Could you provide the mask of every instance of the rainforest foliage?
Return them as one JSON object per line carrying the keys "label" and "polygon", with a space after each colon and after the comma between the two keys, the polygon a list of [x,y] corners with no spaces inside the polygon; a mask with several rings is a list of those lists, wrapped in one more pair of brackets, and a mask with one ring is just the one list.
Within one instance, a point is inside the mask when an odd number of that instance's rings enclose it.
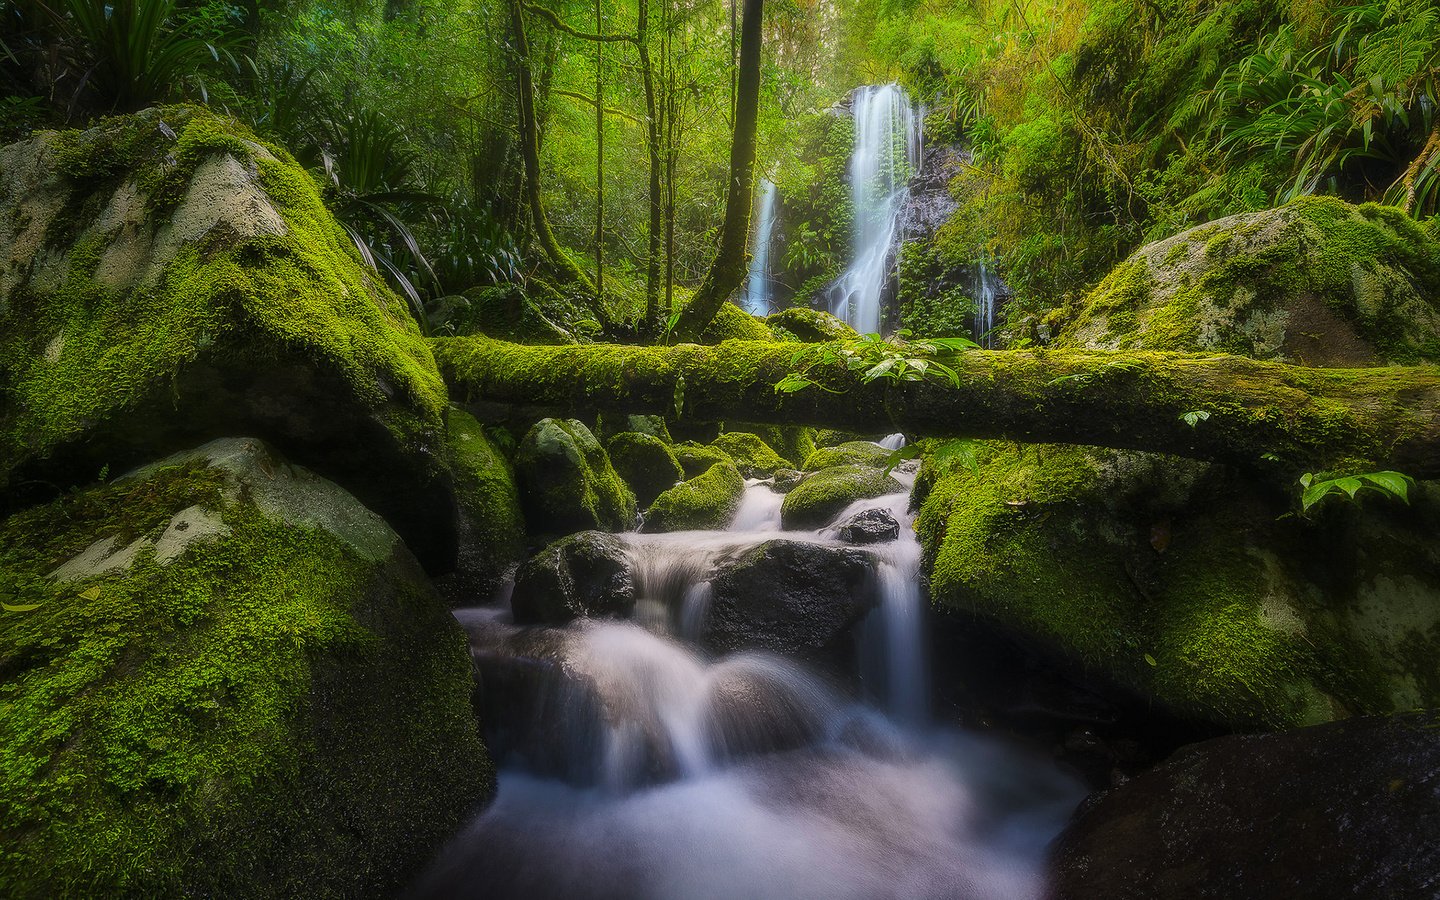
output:
{"label": "rainforest foliage", "polygon": [[[716,263],[731,176],[744,16],[761,14],[761,4],[707,0],[466,0],[438,5],[402,0],[5,0],[0,5],[0,138],[11,141],[38,127],[83,126],[104,115],[185,99],[231,114],[308,165],[363,258],[409,298],[423,326],[440,334],[460,330],[489,299],[477,287],[519,284],[527,310],[571,339],[655,337]],[[1137,246],[1224,215],[1266,208],[1309,193],[1386,203],[1424,221],[1440,210],[1440,4],[1433,0],[1100,0],[1062,3],[1051,0],[773,0],[764,6],[754,169],[778,184],[784,225],[775,250],[778,305],[808,306],[843,267],[853,239],[846,163],[855,137],[850,121],[831,110],[857,84],[898,80],[926,107],[926,145],[953,143],[967,152],[949,188],[958,205],[924,253],[909,247],[904,264],[935,277],[983,259],[998,267],[1013,289],[1010,321],[1024,324],[1081,295]],[[957,333],[959,294],[900,287],[920,305],[906,324]],[[536,167],[527,170],[527,144],[533,136]]]}

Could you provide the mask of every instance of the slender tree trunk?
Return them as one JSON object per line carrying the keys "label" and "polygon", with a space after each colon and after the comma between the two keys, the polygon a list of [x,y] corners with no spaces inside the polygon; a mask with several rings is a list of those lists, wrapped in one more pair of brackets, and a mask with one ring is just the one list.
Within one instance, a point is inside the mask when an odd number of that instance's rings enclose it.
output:
{"label": "slender tree trunk", "polygon": [[[596,51],[596,145],[597,197],[595,239],[595,264],[596,268],[595,283],[597,304],[604,306],[603,244],[604,238],[604,147],[603,52],[604,43],[597,41],[595,45]],[[601,0],[595,0],[596,35],[603,33]]]}
{"label": "slender tree trunk", "polygon": [[[502,415],[508,405],[528,416],[602,411],[675,415],[696,421],[739,421],[835,427],[863,433],[899,431],[918,436],[996,438],[1153,451],[1248,466],[1291,466],[1296,471],[1321,471],[1336,465],[1394,469],[1417,478],[1440,478],[1440,366],[1340,370],[1306,368],[1239,357],[1096,351],[973,351],[962,354],[955,366],[958,383],[935,379],[919,382],[861,381],[861,374],[840,364],[809,374],[825,385],[787,394],[774,388],[793,368],[798,345],[755,342],[659,347],[577,346],[531,347],[477,337],[432,340],[442,372],[457,402],[494,406],[485,415]],[[1185,417],[1202,410],[1210,417],[1190,425]]]}
{"label": "slender tree trunk", "polygon": [[644,330],[652,334],[658,332],[661,318],[659,309],[660,247],[664,201],[661,191],[661,160],[660,133],[661,125],[657,103],[655,77],[648,39],[649,31],[649,0],[638,0],[637,45],[646,104],[646,137],[649,160],[649,220],[647,236],[648,241],[646,263],[646,305]]}
{"label": "slender tree trunk", "polygon": [[739,80],[730,159],[730,174],[725,214],[717,252],[708,273],[691,303],[681,315],[677,330],[683,337],[696,337],[703,331],[729,297],[743,282],[747,267],[747,249],[752,204],[761,66],[763,0],[745,0],[741,28]]}
{"label": "slender tree trunk", "polygon": [[676,89],[673,20],[673,0],[665,0],[666,113],[665,117],[666,133],[665,240],[665,286],[666,290],[665,311],[667,317],[673,315],[674,309],[675,259],[675,236],[677,137],[678,103]]}
{"label": "slender tree trunk", "polygon": [[[542,250],[560,275],[576,283],[586,294],[594,294],[596,288],[583,271],[559,244],[551,228],[544,210],[540,181],[539,132],[534,103],[534,87],[522,0],[510,0],[511,20],[515,45],[518,89],[519,133],[525,172],[525,193],[536,238]],[[610,320],[601,303],[594,311],[603,323]]]}

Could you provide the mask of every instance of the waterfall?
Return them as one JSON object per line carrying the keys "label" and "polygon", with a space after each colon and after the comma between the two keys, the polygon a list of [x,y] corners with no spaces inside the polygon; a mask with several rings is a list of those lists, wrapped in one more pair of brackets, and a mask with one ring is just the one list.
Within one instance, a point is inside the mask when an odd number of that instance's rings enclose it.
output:
{"label": "waterfall", "polygon": [[991,333],[995,327],[995,311],[998,290],[997,280],[990,272],[986,262],[982,259],[976,265],[976,341],[983,347],[988,349],[994,347],[994,339]]}
{"label": "waterfall", "polygon": [[767,316],[770,311],[769,272],[769,251],[774,227],[777,190],[775,184],[768,179],[762,179],[760,183],[760,195],[752,255],[747,280],[744,306],[747,312],[756,316]]}
{"label": "waterfall", "polygon": [[[445,850],[409,896],[427,900],[476,897],[652,897],[859,900],[913,898],[1040,900],[1048,845],[1082,796],[1078,784],[1053,765],[1012,751],[998,739],[930,726],[919,541],[908,506],[915,476],[898,473],[895,493],[854,502],[820,530],[782,530],[779,514],[782,496],[765,480],[752,479],[728,530],[621,535],[638,599],[631,621],[580,620],[562,628],[519,628],[500,611],[458,611],[481,674],[482,721],[502,767],[498,798]],[[874,592],[875,603],[859,628],[860,681],[874,706],[843,693],[842,686],[774,652],[744,651],[711,657],[698,649],[724,568],[762,543],[778,539],[841,548],[841,526],[858,513],[883,509],[901,525],[898,539],[844,549],[868,556],[874,576],[849,590]],[[891,435],[885,443],[903,447],[903,435]]]}
{"label": "waterfall", "polygon": [[859,88],[853,101],[855,141],[849,168],[854,212],[854,255],[850,266],[830,290],[831,311],[863,334],[880,332],[882,321],[882,302],[891,267],[891,259],[909,179],[919,170],[922,146],[921,125],[923,121],[900,86],[889,84]]}

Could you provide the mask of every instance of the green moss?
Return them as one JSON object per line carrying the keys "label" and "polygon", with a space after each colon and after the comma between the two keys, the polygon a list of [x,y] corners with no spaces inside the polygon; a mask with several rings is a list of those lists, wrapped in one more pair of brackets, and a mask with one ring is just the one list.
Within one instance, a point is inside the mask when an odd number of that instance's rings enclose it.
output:
{"label": "green moss", "polygon": [[734,517],[744,491],[744,478],[732,462],[720,461],[709,466],[704,472],[661,493],[645,513],[643,529],[648,532],[664,532],[686,530],[709,530],[726,528]]}
{"label": "green moss", "polygon": [[890,452],[869,441],[848,441],[837,446],[824,447],[815,451],[806,458],[802,468],[808,471],[815,471],[835,466],[847,465],[851,466],[884,467],[889,460]]}
{"label": "green moss", "polygon": [[764,322],[750,315],[731,303],[723,303],[713,320],[707,326],[702,334],[702,342],[713,344],[728,340],[763,341],[773,340],[774,336]]}
{"label": "green moss", "polygon": [[803,307],[793,307],[770,315],[765,320],[766,325],[772,328],[779,328],[795,336],[800,342],[815,343],[856,338],[858,334],[854,329],[832,314]]}
{"label": "green moss", "polygon": [[[1380,714],[1394,708],[1380,671],[1390,651],[1363,638],[1366,629],[1344,624],[1346,588],[1335,575],[1354,572],[1356,536],[1292,517],[1281,519],[1267,486],[1213,468],[1168,458],[1068,447],[982,444],[978,470],[928,459],[919,480],[931,486],[917,518],[933,600],[942,607],[999,621],[1186,715],[1238,728],[1286,727],[1334,718],[1342,710]],[[1416,571],[1414,553],[1398,566],[1368,563],[1372,571]],[[1365,557],[1386,543],[1366,540]]]}
{"label": "green moss", "polygon": [[[347,896],[388,893],[402,886],[487,793],[494,781],[469,709],[470,666],[462,634],[439,606],[411,563],[370,564],[332,533],[264,517],[248,503],[223,500],[215,473],[183,465],[148,478],[85,491],[12,517],[0,526],[0,571],[23,592],[5,602],[36,610],[0,613],[0,874],[0,893],[13,897],[86,896]],[[220,511],[229,533],[191,547],[166,566],[145,549],[127,571],[56,588],[43,575],[101,536],[153,535],[173,513],[193,503]]]}
{"label": "green moss", "polygon": [[752,433],[759,437],[780,456],[789,468],[798,468],[816,448],[815,439],[816,429],[803,426],[781,426],[759,423],[737,422],[727,422],[726,426],[727,430]]}
{"label": "green moss", "polygon": [[[9,394],[0,411],[0,481],[17,465],[78,442],[143,405],[178,392],[185,372],[197,359],[220,360],[236,368],[261,371],[292,358],[341,380],[359,403],[384,408],[399,440],[408,441],[417,429],[438,429],[446,393],[429,350],[404,304],[359,262],[347,236],[325,208],[312,178],[280,149],[262,143],[233,122],[196,107],[163,109],[164,120],[181,133],[173,144],[148,118],[108,119],[95,129],[49,137],[60,146],[59,163],[74,197],[106,197],[128,179],[174,196],[148,198],[169,208],[182,201],[197,166],[223,152],[251,169],[285,227],[284,233],[243,237],[215,234],[183,246],[156,277],[119,291],[95,281],[95,266],[109,243],[106,233],[90,230],[73,235],[71,222],[51,222],[45,244],[66,255],[64,279],[54,291],[26,283],[0,309],[0,379]],[[106,161],[82,166],[81,157]]]}
{"label": "green moss", "polygon": [[595,435],[601,440],[607,442],[617,434],[628,432],[651,435],[667,445],[673,443],[666,421],[662,416],[648,415],[628,415],[602,412],[597,415]]}
{"label": "green moss", "polygon": [[543,533],[564,534],[586,530],[623,530],[633,527],[637,514],[635,496],[614,469],[607,454],[584,424],[575,419],[563,420],[546,418],[532,427],[520,444],[515,463],[525,518],[532,528]]}
{"label": "green moss", "polygon": [[783,527],[787,529],[810,529],[819,528],[829,523],[853,502],[903,490],[903,486],[880,469],[867,466],[841,465],[823,469],[807,477],[785,496],[781,511]]}
{"label": "green moss", "polygon": [[760,437],[752,433],[735,431],[727,431],[711,442],[711,446],[722,450],[733,459],[737,467],[745,477],[750,478],[771,475],[778,468],[786,466],[786,461]]}
{"label": "green moss", "polygon": [[724,463],[735,465],[735,460],[721,448],[713,445],[708,446],[689,441],[676,445],[673,449],[675,457],[682,467],[686,478],[694,478],[702,474],[715,464]]}
{"label": "green moss", "polygon": [[462,590],[473,598],[485,598],[492,594],[513,564],[522,558],[525,548],[526,527],[511,466],[505,457],[496,447],[479,422],[462,410],[451,408],[447,415],[447,460],[453,476],[462,517],[461,542],[459,568],[465,576]]}
{"label": "green moss", "polygon": [[640,506],[648,506],[661,493],[685,478],[685,472],[668,446],[658,438],[651,435],[633,432],[623,432],[611,438],[605,446],[615,469],[631,488]]}

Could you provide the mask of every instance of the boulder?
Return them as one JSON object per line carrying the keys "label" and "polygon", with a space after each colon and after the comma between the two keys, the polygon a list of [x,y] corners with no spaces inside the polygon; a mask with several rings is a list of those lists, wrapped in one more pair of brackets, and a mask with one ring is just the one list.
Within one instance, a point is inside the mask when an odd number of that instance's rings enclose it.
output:
{"label": "boulder", "polygon": [[880,509],[869,509],[858,513],[844,522],[839,529],[839,538],[847,544],[859,545],[889,542],[899,539],[900,524],[888,510]]}
{"label": "boulder", "polygon": [[661,493],[685,478],[684,470],[667,444],[652,435],[635,432],[622,432],[608,440],[606,447],[613,466],[633,492],[640,506],[648,506]]}
{"label": "boulder", "polygon": [[854,465],[882,468],[886,466],[891,455],[891,451],[884,449],[871,441],[848,441],[835,446],[824,447],[813,452],[805,459],[803,467],[806,471],[815,471],[835,466]]}
{"label": "boulder", "polygon": [[1299,489],[1194,461],[1119,451],[1043,445],[1024,447],[988,443],[977,446],[976,469],[954,463],[937,476],[933,459],[917,485],[930,485],[917,519],[933,601],[941,609],[994,622],[1028,638],[1030,645],[1078,664],[1192,721],[1226,729],[1280,728],[1440,704],[1434,661],[1440,653],[1440,550],[1433,538],[1440,526],[1440,484],[1421,483],[1412,491],[1409,506],[1376,495],[1353,502],[1332,498],[1304,517],[1292,513]]}
{"label": "boulder", "polygon": [[711,581],[711,598],[700,641],[705,650],[719,655],[744,650],[764,650],[797,657],[843,672],[853,671],[855,645],[853,629],[876,603],[869,558],[860,551],[789,540],[771,540],[754,547],[719,569]]}
{"label": "boulder", "polygon": [[514,461],[524,516],[533,531],[546,534],[564,534],[593,529],[617,531],[633,528],[637,514],[635,496],[615,471],[605,451],[584,424],[575,419],[565,420],[546,418],[534,425],[521,441]]}
{"label": "boulder", "polygon": [[493,791],[494,775],[469,704],[473,683],[464,637],[398,536],[379,517],[333,483],[285,461],[255,439],[224,439],[10,517],[0,524],[0,693],[5,697],[0,736],[5,763],[0,768],[0,883],[6,896],[384,896],[397,892]]}
{"label": "boulder", "polygon": [[596,436],[606,443],[618,433],[630,432],[648,435],[657,438],[669,446],[673,441],[664,417],[655,415],[630,415],[600,412],[597,416]]}
{"label": "boulder", "polygon": [[777,493],[785,494],[792,490],[804,480],[805,473],[793,469],[783,468],[775,470],[771,482],[771,489]]}
{"label": "boulder", "polygon": [[772,332],[762,320],[747,313],[731,302],[725,302],[701,334],[700,344],[717,344],[727,340],[770,341],[774,339]]}
{"label": "boulder", "polygon": [[1184,748],[1164,764],[1086,802],[1058,841],[1054,896],[1075,900],[1206,900],[1285,897],[1356,897],[1425,898],[1440,891],[1440,715],[1431,712],[1383,718],[1362,718],[1280,733],[1223,737]]}
{"label": "boulder", "polygon": [[712,466],[718,463],[728,463],[735,466],[735,461],[727,452],[715,446],[709,446],[689,441],[674,446],[673,450],[677,460],[681,465],[687,479],[696,477],[706,472]]}
{"label": "boulder", "polygon": [[777,468],[785,467],[787,462],[757,435],[745,432],[724,432],[711,442],[711,446],[722,450],[734,460],[736,466],[746,478],[770,476]]}
{"label": "boulder", "polygon": [[515,621],[520,624],[562,625],[576,618],[589,617],[625,618],[630,614],[636,599],[636,588],[632,565],[620,540],[609,533],[590,531],[569,536],[552,543],[521,566],[517,573],[511,603]]}
{"label": "boulder", "polygon": [[1227,217],[1142,247],[1100,283],[1061,332],[1057,346],[1229,353],[1314,366],[1360,366],[1440,360],[1440,243],[1400,209],[1372,204],[1353,206],[1333,197],[1307,197],[1280,208]]}
{"label": "boulder", "polygon": [[846,323],[830,313],[803,307],[794,307],[769,315],[764,322],[773,329],[780,329],[804,343],[816,343],[859,338],[858,333]]}
{"label": "boulder", "polygon": [[325,208],[316,183],[289,155],[232,122],[200,107],[165,107],[105,120],[91,130],[41,133],[0,150],[0,420],[0,493],[8,492],[10,509],[47,498],[35,486],[84,484],[104,468],[123,468],[218,435],[251,432],[272,441],[290,457],[339,482],[389,521],[429,570],[446,571],[455,558],[455,497],[440,455],[446,392],[429,348],[406,305],[359,258],[350,239]]}
{"label": "boulder", "polygon": [[761,423],[727,422],[728,429],[739,432],[751,433],[759,437],[781,457],[787,468],[798,468],[816,448],[815,439],[816,429],[806,426],[784,426]]}
{"label": "boulder", "polygon": [[644,515],[642,532],[658,532],[725,529],[733,519],[745,489],[744,479],[737,468],[730,462],[719,462],[712,465],[702,474],[676,485],[659,495]]}
{"label": "boulder", "polygon": [[823,469],[808,476],[786,495],[782,508],[782,524],[785,529],[817,529],[830,523],[853,502],[905,490],[905,486],[879,468],[861,465],[841,465]]}
{"label": "boulder", "polygon": [[452,407],[447,416],[446,458],[454,481],[459,502],[458,553],[454,572],[436,579],[436,586],[453,606],[481,605],[495,594],[524,555],[526,530],[511,466],[481,425],[467,413]]}

